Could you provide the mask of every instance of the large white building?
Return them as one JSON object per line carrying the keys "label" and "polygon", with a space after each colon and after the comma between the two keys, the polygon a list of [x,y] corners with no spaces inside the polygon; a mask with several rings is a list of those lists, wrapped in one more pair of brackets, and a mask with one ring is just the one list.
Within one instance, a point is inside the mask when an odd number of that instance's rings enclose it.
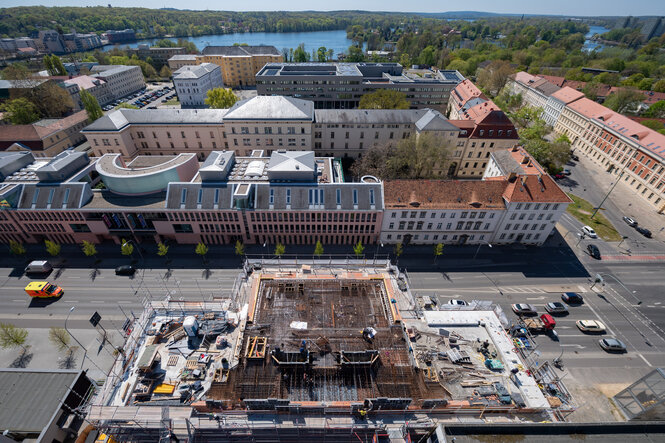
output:
{"label": "large white building", "polygon": [[92,76],[104,80],[108,85],[109,90],[115,99],[127,96],[141,89],[145,88],[145,81],[140,66],[112,65],[98,65],[92,67]]}
{"label": "large white building", "polygon": [[178,95],[178,98],[183,108],[193,108],[206,107],[205,102],[208,91],[215,88],[220,88],[224,86],[220,66],[212,63],[203,63],[199,65],[190,65],[184,66],[177,70],[173,75],[173,82]]}

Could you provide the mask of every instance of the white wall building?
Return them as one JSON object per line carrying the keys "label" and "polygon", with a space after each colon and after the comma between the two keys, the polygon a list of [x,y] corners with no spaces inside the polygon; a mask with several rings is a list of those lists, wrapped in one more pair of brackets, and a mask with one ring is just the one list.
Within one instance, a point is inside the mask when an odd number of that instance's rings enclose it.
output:
{"label": "white wall building", "polygon": [[212,63],[203,63],[199,65],[190,65],[184,66],[177,70],[173,75],[173,82],[182,108],[208,107],[204,103],[209,90],[223,87],[223,83],[220,66]]}
{"label": "white wall building", "polygon": [[115,99],[122,98],[139,90],[145,88],[145,82],[140,66],[112,65],[98,65],[92,67],[91,71],[93,72],[92,76],[98,78],[103,79],[108,85],[110,92]]}

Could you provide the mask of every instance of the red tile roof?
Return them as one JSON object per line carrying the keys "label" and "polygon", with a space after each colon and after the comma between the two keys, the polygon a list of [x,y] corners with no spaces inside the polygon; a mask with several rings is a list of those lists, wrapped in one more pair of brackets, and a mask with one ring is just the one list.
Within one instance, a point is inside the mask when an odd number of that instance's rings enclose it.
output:
{"label": "red tile roof", "polygon": [[609,112],[614,112],[596,102],[587,98],[582,98],[567,105],[567,107],[575,111],[588,118],[594,118],[599,115],[605,114]]}
{"label": "red tile roof", "polygon": [[407,208],[436,209],[504,209],[505,205],[502,198],[507,182],[503,181],[485,181],[479,180],[475,181],[445,180],[386,180],[384,184],[384,204],[386,209]]}
{"label": "red tile roof", "polygon": [[26,125],[4,125],[0,126],[0,142],[19,142],[32,140],[37,141],[41,140],[56,132],[86,121],[88,119],[87,112],[83,110],[61,119],[49,119],[41,120],[32,124]]}
{"label": "red tile roof", "polygon": [[504,198],[510,202],[525,202],[548,203],[570,203],[572,201],[566,194],[554,181],[549,175],[544,174],[539,176],[535,175],[530,175],[518,177],[513,181],[508,183],[503,194]]}
{"label": "red tile roof", "polygon": [[568,104],[574,101],[584,97],[584,93],[567,86],[566,86],[552,94],[552,96],[560,101],[565,104]]}

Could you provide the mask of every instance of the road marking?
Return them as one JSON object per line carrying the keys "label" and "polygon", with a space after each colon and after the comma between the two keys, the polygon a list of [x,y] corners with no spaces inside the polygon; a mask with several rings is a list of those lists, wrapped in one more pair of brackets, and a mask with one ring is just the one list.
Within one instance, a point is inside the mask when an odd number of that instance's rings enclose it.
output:
{"label": "road marking", "polygon": [[133,304],[137,302],[129,301],[119,301],[116,303],[121,304]]}
{"label": "road marking", "polygon": [[91,304],[103,304],[106,302],[104,301],[90,301]]}
{"label": "road marking", "polygon": [[24,302],[27,300],[23,299],[14,299],[11,301],[16,302]]}
{"label": "road marking", "polygon": [[527,300],[541,300],[546,298],[544,296],[540,296],[538,297],[527,297]]}
{"label": "road marking", "polygon": [[76,300],[64,300],[64,303],[77,303],[80,301]]}
{"label": "road marking", "polygon": [[636,354],[646,363],[647,363],[648,366],[652,367],[653,365],[640,353]]}
{"label": "road marking", "polygon": [[564,347],[574,347],[580,349],[585,349],[585,347],[578,344],[562,344],[559,346]]}

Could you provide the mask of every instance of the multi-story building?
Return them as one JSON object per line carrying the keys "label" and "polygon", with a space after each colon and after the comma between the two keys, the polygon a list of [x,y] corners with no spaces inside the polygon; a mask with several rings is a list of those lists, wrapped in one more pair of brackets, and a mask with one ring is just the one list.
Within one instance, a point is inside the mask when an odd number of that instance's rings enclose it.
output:
{"label": "multi-story building", "polygon": [[[6,205],[0,215],[0,241],[41,242],[47,239],[62,243],[120,241],[127,238],[140,242],[168,241],[182,243],[230,244],[238,240],[248,244],[312,244],[319,240],[326,244],[377,243],[383,208],[382,182],[372,177],[365,177],[361,183],[344,180],[339,160],[316,157],[313,152],[275,151],[269,158],[256,151],[251,157],[241,158],[230,152],[215,151],[200,165],[195,155],[187,153],[163,157],[138,157],[127,164],[115,153],[90,161],[84,153],[66,152],[48,161],[36,162],[30,153],[0,153],[0,172],[2,180],[15,186],[2,186],[0,199]],[[102,181],[105,189],[92,189]]]}
{"label": "multi-story building", "polygon": [[256,75],[257,94],[262,95],[279,95],[307,99],[313,101],[316,109],[353,109],[358,107],[362,95],[382,89],[394,90],[403,92],[412,109],[430,108],[442,111],[446,109],[451,90],[465,78],[457,71],[431,71],[426,75],[404,73],[401,65],[393,63],[272,63],[265,65]]}
{"label": "multi-story building", "polygon": [[175,55],[168,59],[168,64],[170,71],[174,72],[181,68],[185,66],[193,65],[197,65],[197,55],[193,54],[183,54],[179,55]]}
{"label": "multi-story building", "polygon": [[39,31],[35,40],[37,45],[38,49],[44,52],[49,53],[62,54],[66,52],[66,46],[65,41],[63,35],[54,30],[43,30]]}
{"label": "multi-story building", "polygon": [[186,50],[182,47],[152,47],[147,44],[139,44],[137,48],[129,51],[136,53],[138,57],[144,60],[148,58],[148,57],[152,59],[153,63],[157,66],[167,65],[170,58],[176,55],[180,55],[185,54]]}
{"label": "multi-story building", "polygon": [[136,35],[134,29],[126,29],[122,30],[109,30],[104,34],[109,42],[109,43],[113,44],[134,41],[136,40]]}
{"label": "multi-story building", "polygon": [[601,105],[586,98],[582,98],[567,105],[563,110],[554,128],[556,133],[567,135],[575,152],[584,155],[607,172],[613,174],[659,213],[665,212],[665,136]]}
{"label": "multi-story building", "polygon": [[384,182],[384,212],[380,238],[382,243],[429,244],[499,244],[516,243],[542,245],[553,231],[556,223],[565,211],[571,200],[526,151],[518,147],[492,153],[484,180],[389,180]]}
{"label": "multi-story building", "polygon": [[0,151],[29,151],[36,157],[52,157],[69,148],[85,141],[85,136],[80,132],[89,122],[86,111],[79,111],[67,117],[58,119],[44,119],[28,125],[0,125]]}
{"label": "multi-story building", "polygon": [[215,88],[220,88],[224,86],[222,79],[221,70],[219,66],[211,63],[204,63],[200,65],[190,65],[182,67],[173,73],[173,82],[182,108],[201,108],[206,107],[205,101],[208,91]]}
{"label": "multi-story building", "polygon": [[68,52],[80,52],[98,48],[103,46],[100,37],[96,34],[85,34],[72,33],[68,34],[62,34],[65,41],[65,45]]}
{"label": "multi-story building", "polygon": [[140,66],[112,65],[98,65],[92,67],[91,72],[93,77],[104,80],[107,84],[110,92],[115,99],[123,97],[142,89],[145,88],[145,82]]}
{"label": "multi-story building", "polygon": [[469,79],[465,79],[452,90],[447,109],[447,116],[452,120],[462,120],[466,119],[465,112],[469,109],[479,104],[487,102],[489,100],[482,91],[473,84]]}
{"label": "multi-story building", "polygon": [[239,87],[255,85],[257,81],[255,77],[262,67],[268,63],[272,63],[282,61],[283,57],[280,51],[273,46],[208,46],[201,51],[201,56],[197,56],[197,64],[206,63],[213,63],[219,65],[221,69],[224,84],[230,87]]}
{"label": "multi-story building", "polygon": [[5,51],[11,53],[15,53],[22,49],[30,48],[36,50],[38,49],[37,45],[33,39],[28,37],[20,37],[16,38],[4,38],[0,39],[0,50]]}
{"label": "multi-story building", "polygon": [[549,96],[544,109],[543,118],[549,126],[554,127],[556,124],[565,106],[584,97],[584,93],[568,87],[563,87]]}
{"label": "multi-story building", "polygon": [[115,98],[111,91],[107,82],[103,79],[84,75],[85,76],[79,76],[63,81],[66,88],[72,87],[72,93],[70,93],[76,111],[84,108],[80,96],[80,90],[87,90],[91,95],[95,97],[100,105],[104,106],[113,101]]}

